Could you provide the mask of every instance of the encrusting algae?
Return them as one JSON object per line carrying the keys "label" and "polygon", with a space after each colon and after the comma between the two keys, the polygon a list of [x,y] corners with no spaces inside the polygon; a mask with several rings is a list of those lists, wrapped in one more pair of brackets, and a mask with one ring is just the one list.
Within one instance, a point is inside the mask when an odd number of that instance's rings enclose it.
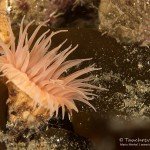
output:
{"label": "encrusting algae", "polygon": [[51,44],[51,40],[53,36],[57,34],[62,32],[66,32],[66,30],[62,30],[54,32],[49,33],[49,30],[45,32],[34,42],[37,35],[42,26],[46,25],[47,22],[41,23],[34,31],[32,35],[28,38],[28,30],[33,22],[29,23],[24,29],[23,26],[23,19],[21,23],[19,38],[17,46],[15,44],[15,37],[11,28],[11,25],[9,25],[10,37],[10,46],[6,45],[1,39],[0,45],[3,49],[3,52],[0,57],[0,70],[2,74],[7,80],[6,84],[8,85],[9,93],[9,98],[7,102],[9,111],[9,120],[11,123],[15,123],[19,121],[25,122],[27,124],[43,121],[45,122],[49,120],[52,116],[58,116],[59,107],[62,111],[62,118],[64,118],[66,110],[70,116],[74,109],[78,113],[78,109],[74,101],[77,100],[87,104],[95,110],[95,108],[88,102],[96,95],[92,93],[94,89],[102,89],[98,87],[90,84],[89,85],[89,81],[93,80],[90,76],[85,78],[77,78],[92,71],[97,70],[93,65],[75,72],[66,76],[63,75],[68,69],[90,59],[80,59],[70,60],[66,61],[66,59],[72,52],[76,50],[77,46],[72,48],[72,45],[60,52],[61,47],[66,43],[66,40],[62,43],[49,51]]}
{"label": "encrusting algae", "polygon": [[100,6],[99,9],[99,13],[100,23],[99,28],[101,32],[105,33],[110,36],[115,37],[118,42],[125,43],[136,43],[141,46],[148,47],[150,46],[150,18],[149,20],[150,12],[150,1],[148,0],[101,0]]}
{"label": "encrusting algae", "polygon": [[[1,39],[6,43],[8,44],[10,40],[9,36],[8,27],[8,18],[6,12],[6,1],[5,0],[1,0],[0,3],[0,39]],[[0,46],[0,51],[2,49]]]}

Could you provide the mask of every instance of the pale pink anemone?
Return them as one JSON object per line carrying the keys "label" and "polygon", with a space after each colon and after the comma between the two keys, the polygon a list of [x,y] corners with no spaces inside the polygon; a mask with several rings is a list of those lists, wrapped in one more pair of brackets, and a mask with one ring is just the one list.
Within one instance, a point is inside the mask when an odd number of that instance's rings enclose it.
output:
{"label": "pale pink anemone", "polygon": [[51,44],[51,38],[58,33],[67,31],[63,30],[49,33],[49,30],[45,32],[34,42],[37,35],[42,26],[46,24],[46,22],[39,25],[34,31],[32,35],[28,39],[28,29],[33,22],[29,23],[23,30],[23,20],[22,20],[20,29],[19,38],[17,46],[15,44],[15,38],[10,24],[10,37],[11,35],[10,47],[2,41],[0,41],[0,45],[4,51],[0,58],[0,70],[5,77],[22,91],[26,93],[33,101],[33,107],[35,110],[37,106],[44,109],[49,113],[50,117],[56,113],[56,117],[58,114],[58,110],[61,106],[62,110],[62,116],[64,117],[66,107],[70,115],[74,109],[77,113],[78,110],[74,101],[77,100],[87,104],[95,110],[95,108],[87,101],[91,100],[94,94],[92,94],[93,89],[99,87],[89,84],[91,77],[81,78],[77,78],[89,72],[96,70],[93,66],[90,66],[81,70],[75,72],[67,76],[62,76],[63,73],[70,68],[79,64],[84,61],[88,60],[90,59],[78,59],[66,61],[66,58],[78,47],[76,46],[74,47],[70,46],[63,51],[59,52],[60,49],[66,41],[66,40],[58,46],[54,48],[49,51]]}

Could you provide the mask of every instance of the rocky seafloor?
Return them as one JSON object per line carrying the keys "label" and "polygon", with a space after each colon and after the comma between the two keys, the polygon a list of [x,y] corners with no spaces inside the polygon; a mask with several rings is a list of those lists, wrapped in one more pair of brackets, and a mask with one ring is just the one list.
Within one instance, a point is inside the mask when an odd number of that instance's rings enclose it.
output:
{"label": "rocky seafloor", "polygon": [[35,0],[11,0],[8,5],[8,10],[10,18],[12,22],[13,26],[18,26],[20,21],[24,15],[26,16],[25,21],[26,24],[33,20],[35,20],[35,24],[37,25],[41,22],[50,19],[50,21],[48,22],[51,27],[56,27],[54,28],[61,27],[96,27],[98,24],[98,14],[97,9],[98,11],[99,0],[41,0],[43,1]]}
{"label": "rocky seafloor", "polygon": [[109,35],[116,38],[118,42],[133,43],[138,43],[142,46],[149,46],[150,44],[150,18],[149,20],[150,12],[150,0],[105,0],[101,0],[101,3],[99,9],[100,24],[99,29],[103,32],[104,32]]}
{"label": "rocky seafloor", "polygon": [[[125,45],[117,43],[116,40],[106,35],[102,35],[97,29],[70,29],[67,33],[58,34],[53,40],[53,46],[57,45],[66,38],[68,38],[67,45],[71,43],[74,45],[79,44],[78,49],[70,57],[70,59],[77,58],[93,58],[88,64],[93,64],[97,67],[102,69],[93,73],[92,73],[95,85],[100,85],[104,88],[109,89],[106,91],[94,91],[98,96],[91,103],[93,104],[97,111],[95,112],[87,106],[80,103],[78,103],[79,113],[75,113],[69,122],[67,115],[63,121],[60,117],[51,119],[47,125],[44,125],[37,129],[26,129],[21,124],[17,131],[7,120],[7,107],[5,103],[8,96],[7,89],[2,83],[0,89],[1,93],[0,97],[2,109],[0,109],[1,127],[2,131],[0,135],[3,148],[12,149],[61,149],[76,150],[80,149],[83,150],[87,149],[94,150],[94,149],[101,150],[108,150],[121,149],[119,138],[129,138],[134,139],[139,138],[144,139],[149,138],[150,128],[150,75],[150,49],[146,47],[142,48],[137,45]],[[146,145],[141,148],[149,149],[149,145]],[[89,65],[83,63],[79,68]],[[136,146],[137,149],[141,150],[140,146]],[[133,146],[128,147],[127,148],[133,148]]]}
{"label": "rocky seafloor", "polygon": [[40,22],[45,20],[50,19],[49,24],[52,27],[61,27],[90,28],[90,27],[99,29],[103,34],[107,34],[115,38],[118,42],[129,43],[137,43],[142,46],[150,46],[150,41],[149,37],[150,33],[150,18],[149,20],[150,12],[150,0],[91,0],[43,0],[39,2],[38,0],[10,0],[8,4],[7,10],[11,19],[13,25],[18,26],[21,20],[24,15],[26,16],[25,23],[35,20],[35,24],[39,24]]}

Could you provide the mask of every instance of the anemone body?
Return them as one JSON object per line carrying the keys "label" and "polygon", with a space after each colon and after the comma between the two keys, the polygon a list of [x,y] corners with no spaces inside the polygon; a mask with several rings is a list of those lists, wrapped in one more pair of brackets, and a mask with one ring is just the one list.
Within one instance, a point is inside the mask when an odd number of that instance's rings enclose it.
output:
{"label": "anemone body", "polygon": [[32,35],[28,39],[28,29],[32,22],[28,24],[24,29],[23,24],[23,19],[20,28],[19,39],[16,47],[15,38],[10,24],[10,46],[6,45],[3,41],[0,41],[0,45],[3,49],[3,53],[0,57],[0,70],[3,76],[7,78],[7,84],[12,84],[22,92],[29,98],[25,98],[21,97],[11,100],[11,97],[8,102],[13,106],[13,111],[19,112],[21,109],[22,117],[27,115],[25,115],[25,112],[28,111],[26,114],[32,114],[35,118],[35,116],[40,115],[46,116],[47,119],[54,115],[58,116],[58,110],[61,106],[62,110],[62,117],[64,118],[65,113],[66,109],[71,116],[73,110],[79,112],[74,101],[77,100],[85,103],[94,109],[94,107],[88,102],[93,96],[92,92],[94,88],[99,88],[95,86],[88,83],[91,79],[90,77],[82,78],[79,77],[83,75],[92,71],[97,70],[92,66],[88,67],[77,71],[73,73],[66,76],[63,75],[68,69],[74,66],[78,65],[84,61],[88,60],[90,59],[84,59],[66,60],[71,53],[76,50],[77,46],[74,47],[70,46],[61,52],[60,49],[66,41],[66,40],[62,43],[56,47],[50,50],[51,44],[51,40],[53,36],[61,32],[66,32],[66,30],[63,30],[55,32],[45,31],[35,42],[35,37],[42,26],[46,24],[46,22],[39,25],[34,31]]}

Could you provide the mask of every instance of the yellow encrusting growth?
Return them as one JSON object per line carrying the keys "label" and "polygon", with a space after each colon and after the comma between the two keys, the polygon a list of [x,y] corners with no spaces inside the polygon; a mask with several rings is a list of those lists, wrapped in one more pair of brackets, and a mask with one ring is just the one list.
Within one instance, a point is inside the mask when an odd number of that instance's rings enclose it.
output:
{"label": "yellow encrusting growth", "polygon": [[6,0],[1,0],[0,3],[0,39],[4,41],[4,42],[8,44],[10,40],[9,33],[9,27],[8,29],[9,25],[9,24],[6,12]]}

